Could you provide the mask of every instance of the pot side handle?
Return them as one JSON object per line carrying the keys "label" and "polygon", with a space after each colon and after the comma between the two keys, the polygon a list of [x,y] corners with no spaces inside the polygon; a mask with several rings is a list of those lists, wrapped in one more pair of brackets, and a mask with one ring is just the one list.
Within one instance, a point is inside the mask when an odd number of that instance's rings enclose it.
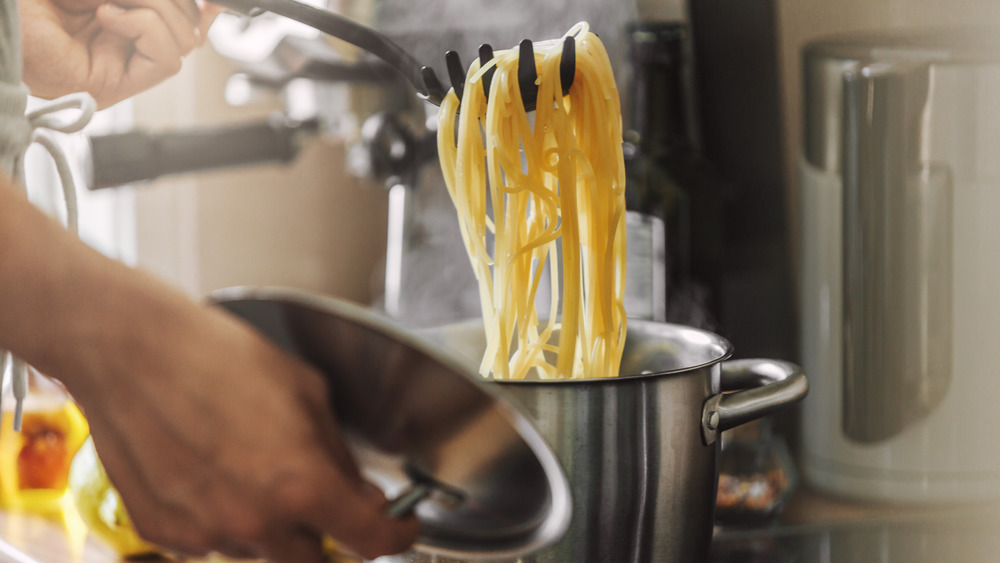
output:
{"label": "pot side handle", "polygon": [[804,398],[808,391],[808,382],[799,365],[784,361],[764,359],[744,359],[721,363],[721,388],[723,392],[709,397],[705,402],[702,414],[702,436],[706,445],[714,444],[720,432],[761,417]]}

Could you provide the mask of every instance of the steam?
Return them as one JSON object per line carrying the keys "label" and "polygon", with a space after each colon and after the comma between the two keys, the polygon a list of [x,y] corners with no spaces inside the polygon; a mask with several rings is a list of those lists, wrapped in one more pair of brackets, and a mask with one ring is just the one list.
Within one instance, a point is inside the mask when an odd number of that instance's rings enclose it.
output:
{"label": "steam", "polygon": [[[376,3],[374,25],[410,52],[422,63],[433,67],[441,78],[447,77],[443,56],[447,50],[456,50],[466,66],[476,57],[480,43],[489,43],[496,49],[511,48],[523,39],[541,40],[559,37],[580,20],[589,22],[592,31],[600,36],[615,68],[625,68],[625,25],[637,17],[636,1],[583,0],[407,0],[380,0]],[[414,193],[413,228],[404,260],[398,320],[412,327],[430,326],[481,316],[477,285],[462,242],[455,211],[445,189],[437,161],[425,165]],[[626,73],[616,72],[620,80]]]}
{"label": "steam", "polygon": [[616,69],[625,63],[624,27],[638,16],[634,0],[548,0],[541,2],[533,0],[380,0],[376,4],[375,25],[415,55],[419,61],[434,68],[441,77],[447,76],[444,65],[444,52],[455,49],[466,66],[477,56],[479,44],[490,43],[496,50],[514,47],[523,39],[542,40],[560,37],[573,25],[581,21],[588,21],[593,32],[600,36]]}

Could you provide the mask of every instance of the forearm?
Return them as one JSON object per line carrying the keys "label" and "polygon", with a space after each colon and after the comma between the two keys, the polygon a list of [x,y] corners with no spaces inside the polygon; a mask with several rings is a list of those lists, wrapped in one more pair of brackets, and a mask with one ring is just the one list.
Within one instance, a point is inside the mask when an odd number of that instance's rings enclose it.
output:
{"label": "forearm", "polygon": [[159,323],[165,328],[185,322],[185,312],[197,308],[184,297],[143,274],[105,257],[87,246],[33,206],[3,177],[0,181],[0,348],[9,349],[42,371],[63,381],[72,389],[82,386],[108,369],[129,361],[128,355],[142,353],[142,349],[154,344],[140,340],[145,333],[134,328],[141,323]]}
{"label": "forearm", "polygon": [[306,364],[279,349],[230,315],[199,305],[147,275],[97,254],[35,208],[0,178],[0,343],[45,373],[61,380],[84,408],[95,445],[141,536],[175,551],[202,554],[212,550],[230,550],[285,562],[320,561],[322,535],[330,535],[368,558],[401,551],[416,539],[420,525],[414,517],[399,519],[386,515],[385,497],[359,474],[327,405],[328,392],[322,377]]}

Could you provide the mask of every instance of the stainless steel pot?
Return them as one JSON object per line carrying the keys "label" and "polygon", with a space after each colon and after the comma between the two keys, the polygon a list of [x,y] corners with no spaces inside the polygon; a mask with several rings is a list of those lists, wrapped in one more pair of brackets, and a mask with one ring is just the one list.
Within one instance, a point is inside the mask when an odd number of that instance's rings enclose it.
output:
{"label": "stainless steel pot", "polygon": [[389,511],[414,509],[424,528],[413,553],[384,561],[438,562],[471,560],[568,563],[687,562],[704,560],[710,539],[717,482],[718,433],[804,397],[808,387],[804,375],[792,364],[768,360],[725,361],[733,353],[729,342],[716,335],[691,328],[648,321],[631,320],[619,378],[484,383],[473,370],[485,347],[481,323],[456,324],[418,336],[351,304],[305,292],[276,288],[244,288],[215,293],[213,301],[256,327],[280,346],[317,366],[328,379],[333,411],[363,471],[394,499]]}
{"label": "stainless steel pot", "polygon": [[[710,541],[718,478],[718,433],[803,398],[809,385],[798,366],[785,362],[759,359],[728,361],[733,347],[720,336],[692,328],[655,322],[630,320],[620,377],[603,379],[505,382],[497,384],[503,394],[516,400],[549,443],[566,472],[572,493],[574,510],[567,534],[556,544],[518,562],[704,562]],[[480,323],[468,323],[435,330],[427,336],[446,348],[471,359],[480,357],[485,346]],[[402,560],[446,562],[451,559],[414,554]]]}

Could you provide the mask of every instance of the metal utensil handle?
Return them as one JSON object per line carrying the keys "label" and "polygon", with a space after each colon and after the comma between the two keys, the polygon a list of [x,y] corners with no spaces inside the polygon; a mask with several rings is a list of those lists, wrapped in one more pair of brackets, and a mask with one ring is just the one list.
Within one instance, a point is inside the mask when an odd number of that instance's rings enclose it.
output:
{"label": "metal utensil handle", "polygon": [[400,46],[379,32],[328,10],[316,7],[294,0],[216,0],[215,3],[238,12],[251,15],[261,12],[271,12],[306,25],[361,48],[377,56],[396,69],[408,80],[421,95],[427,95],[428,91],[422,75],[422,65]]}
{"label": "metal utensil handle", "polygon": [[721,366],[721,388],[723,392],[706,399],[702,416],[702,434],[706,445],[714,443],[720,432],[761,417],[804,398],[808,391],[808,382],[799,365],[784,361],[763,359],[746,359],[724,362]]}
{"label": "metal utensil handle", "polygon": [[400,518],[413,512],[418,504],[424,500],[433,497],[439,507],[452,511],[466,501],[467,495],[461,490],[440,481],[414,464],[408,462],[404,469],[412,483],[394,498],[390,500],[386,512],[390,517]]}
{"label": "metal utensil handle", "polygon": [[267,120],[222,127],[206,127],[164,132],[136,130],[90,137],[90,176],[87,180],[88,188],[94,190],[154,179],[163,175],[183,173],[276,161],[288,163],[297,155],[303,137],[319,133],[320,123],[315,119],[300,121],[277,115]]}
{"label": "metal utensil handle", "polygon": [[425,483],[419,483],[411,486],[390,501],[386,511],[387,515],[394,518],[400,518],[409,514],[413,511],[418,503],[430,496],[434,489],[432,485]]}

